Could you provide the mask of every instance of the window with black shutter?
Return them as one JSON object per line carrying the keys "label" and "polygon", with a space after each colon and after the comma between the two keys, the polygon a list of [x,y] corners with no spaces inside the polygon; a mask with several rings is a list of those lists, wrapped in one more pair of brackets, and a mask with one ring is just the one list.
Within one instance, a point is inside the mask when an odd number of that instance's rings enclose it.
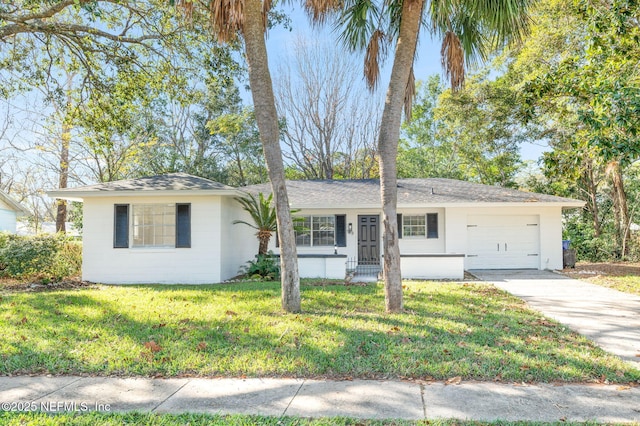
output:
{"label": "window with black shutter", "polygon": [[114,237],[113,248],[129,248],[129,204],[116,204],[114,207]]}
{"label": "window with black shutter", "polygon": [[427,238],[432,239],[437,239],[438,237],[438,214],[436,213],[431,213],[427,214]]}
{"label": "window with black shutter", "polygon": [[403,236],[402,227],[403,227],[402,218],[402,214],[397,214],[397,221],[398,237],[400,240]]}
{"label": "window with black shutter", "polygon": [[346,247],[346,215],[335,215],[335,242],[336,246],[341,247]]}
{"label": "window with black shutter", "polygon": [[176,229],[175,248],[191,248],[191,237],[190,214],[190,204],[176,204]]}

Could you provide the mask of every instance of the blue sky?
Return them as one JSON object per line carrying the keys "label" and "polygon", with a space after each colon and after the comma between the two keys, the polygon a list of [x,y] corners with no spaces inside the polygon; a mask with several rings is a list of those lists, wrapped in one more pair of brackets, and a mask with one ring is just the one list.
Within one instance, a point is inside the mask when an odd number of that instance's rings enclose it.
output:
{"label": "blue sky", "polygon": [[[291,29],[286,29],[281,26],[269,30],[267,38],[267,46],[272,77],[277,78],[274,73],[279,62],[288,60],[293,54],[293,44],[298,37],[302,37],[308,40],[316,40],[320,43],[334,44],[340,49],[337,38],[330,28],[320,29],[311,25],[303,10],[297,5],[289,3],[282,8],[291,18]],[[442,74],[442,70],[440,58],[440,42],[432,39],[431,34],[423,33],[420,38],[414,70],[416,80],[425,80],[433,74]],[[523,160],[538,160],[545,148],[538,145],[525,143],[520,146]],[[389,57],[383,67],[379,84],[379,90],[386,90],[391,68],[392,57]],[[252,103],[250,93],[243,93],[243,100],[248,104]],[[363,62],[363,53],[353,55],[355,61]]]}

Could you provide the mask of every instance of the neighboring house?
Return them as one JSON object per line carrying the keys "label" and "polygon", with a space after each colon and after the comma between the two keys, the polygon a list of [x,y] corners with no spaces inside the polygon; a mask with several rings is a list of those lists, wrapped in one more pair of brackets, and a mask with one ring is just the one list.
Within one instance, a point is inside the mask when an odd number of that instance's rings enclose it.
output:
{"label": "neighboring house", "polygon": [[[251,220],[234,199],[244,193],[270,193],[270,184],[255,185],[238,189],[193,176],[177,173],[173,174],[52,191],[50,197],[84,201],[83,246],[83,276],[85,280],[109,283],[214,283],[234,277],[243,264],[255,257],[258,244],[255,231],[246,226],[232,224],[235,219]],[[462,278],[465,269],[562,269],[562,209],[583,207],[582,201],[446,179],[399,179],[398,184],[398,214],[402,270],[404,278]],[[375,180],[353,180],[348,181],[288,181],[287,186],[291,208],[299,210],[295,215],[304,217],[304,230],[296,234],[301,277],[344,278],[347,272],[380,271],[382,233],[379,182]],[[277,242],[273,237],[270,248],[278,254]]]}
{"label": "neighboring house", "polygon": [[6,193],[0,190],[0,232],[5,232],[16,233],[16,223],[17,217],[28,213],[27,210],[14,200]]}

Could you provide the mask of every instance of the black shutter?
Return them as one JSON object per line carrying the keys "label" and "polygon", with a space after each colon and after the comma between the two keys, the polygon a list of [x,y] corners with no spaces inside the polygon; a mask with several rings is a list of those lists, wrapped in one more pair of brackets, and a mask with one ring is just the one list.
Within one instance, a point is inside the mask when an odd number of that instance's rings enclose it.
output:
{"label": "black shutter", "polygon": [[346,215],[335,215],[335,242],[338,247],[346,247]]}
{"label": "black shutter", "polygon": [[398,234],[398,238],[401,239],[403,235],[402,230],[402,214],[397,214],[397,222]]}
{"label": "black shutter", "polygon": [[191,248],[191,237],[190,214],[190,208],[191,204],[176,204],[176,229],[175,248]]}
{"label": "black shutter", "polygon": [[128,248],[129,244],[129,204],[116,204],[114,207],[114,235],[113,248]]}
{"label": "black shutter", "polygon": [[438,238],[438,214],[436,213],[431,213],[427,214],[427,238],[431,238],[436,239]]}

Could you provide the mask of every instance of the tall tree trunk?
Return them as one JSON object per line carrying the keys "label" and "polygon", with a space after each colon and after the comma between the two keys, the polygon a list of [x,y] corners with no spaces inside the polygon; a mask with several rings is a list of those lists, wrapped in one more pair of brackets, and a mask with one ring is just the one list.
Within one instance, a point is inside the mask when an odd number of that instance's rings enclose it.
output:
{"label": "tall tree trunk", "polygon": [[299,312],[301,308],[299,278],[295,237],[286,188],[281,148],[279,142],[279,130],[271,77],[269,70],[262,15],[262,2],[258,0],[245,0],[243,37],[244,36],[246,56],[249,70],[249,78],[256,119],[262,144],[269,177],[274,195],[280,248],[281,283],[282,291],[282,308],[288,312]]}
{"label": "tall tree trunk", "polygon": [[[61,140],[61,146],[59,166],[60,167],[59,182],[59,189],[67,188],[68,184],[69,166],[69,153],[70,127],[66,123],[63,127],[63,132]],[[67,204],[66,200],[57,199],[56,224],[56,232],[66,233]]]}
{"label": "tall tree trunk", "polygon": [[628,208],[627,197],[624,188],[623,177],[619,161],[611,161],[607,166],[607,174],[610,176],[612,184],[612,194],[614,210],[616,222],[616,239],[619,255],[623,258],[628,255],[628,244],[630,236],[630,222]]}
{"label": "tall tree trunk", "polygon": [[587,206],[592,215],[592,219],[594,228],[594,233],[595,237],[599,237],[601,234],[601,227],[599,213],[597,194],[597,189],[598,185],[595,179],[593,167],[594,169],[593,159],[587,161],[586,170],[583,174],[583,177],[588,195],[589,199]]}
{"label": "tall tree trunk", "polygon": [[423,5],[423,0],[404,0],[402,7],[401,21],[390,80],[381,121],[378,143],[381,194],[383,214],[383,230],[385,301],[386,312],[400,312],[403,308],[403,301],[400,262],[400,253],[398,244],[397,203],[397,156],[401,122],[406,90],[412,68],[420,25]]}
{"label": "tall tree trunk", "polygon": [[[68,184],[69,168],[69,152],[72,127],[70,123],[70,113],[72,106],[71,88],[74,74],[67,75],[67,96],[65,114],[62,126],[59,166],[59,189],[67,188]],[[67,205],[66,200],[57,199],[56,224],[56,232],[66,233]]]}

